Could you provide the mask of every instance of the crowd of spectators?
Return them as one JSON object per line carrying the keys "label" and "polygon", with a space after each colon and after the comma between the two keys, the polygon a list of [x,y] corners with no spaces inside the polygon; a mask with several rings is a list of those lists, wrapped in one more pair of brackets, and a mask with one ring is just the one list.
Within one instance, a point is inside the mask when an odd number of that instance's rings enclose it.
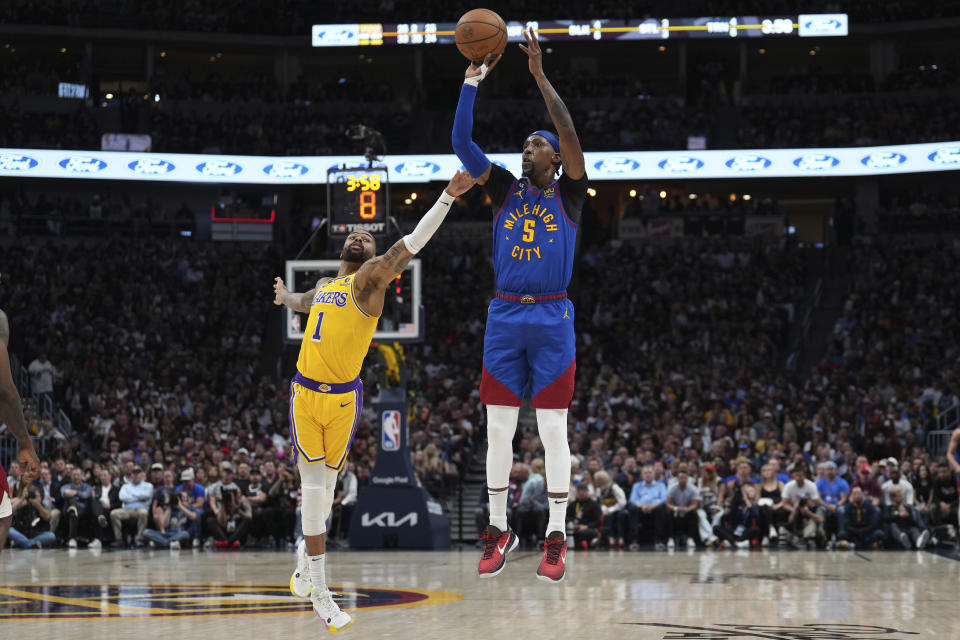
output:
{"label": "crowd of spectators", "polygon": [[889,198],[878,211],[878,224],[881,231],[887,233],[956,231],[960,223],[960,196],[949,194],[903,194]]}
{"label": "crowd of spectators", "polygon": [[868,73],[860,72],[829,72],[817,67],[803,73],[775,76],[770,79],[768,88],[755,87],[751,89],[757,93],[769,92],[774,94],[793,95],[806,95],[832,93],[837,94],[860,93],[873,91],[874,85],[872,77]]}
{"label": "crowd of spectators", "polygon": [[[437,91],[412,88],[376,74],[340,71],[321,77],[303,77],[285,86],[268,74],[204,73],[160,63],[144,89],[125,88],[96,92],[90,100],[44,106],[23,104],[26,96],[54,94],[59,80],[76,81],[88,63],[53,58],[19,62],[0,81],[0,117],[7,124],[0,133],[0,147],[99,149],[102,134],[124,131],[150,134],[154,152],[305,155],[362,153],[366,145],[347,136],[348,127],[361,123],[380,132],[391,153],[449,153],[453,92],[441,100]],[[816,66],[801,74],[751,78],[750,92],[741,97],[719,62],[692,67],[693,80],[685,100],[678,86],[661,86],[626,74],[558,68],[551,79],[569,107],[586,151],[687,149],[691,138],[704,138],[708,147],[765,148],[896,144],[953,140],[960,125],[960,112],[945,91],[955,85],[955,64],[945,60],[941,65],[913,65],[891,74],[875,92],[872,78],[865,73],[828,71]],[[488,152],[514,152],[532,127],[553,127],[535,84],[523,75],[516,80],[505,77],[499,85],[492,85],[476,111],[474,132],[478,143]]]}
{"label": "crowd of spectators", "polygon": [[[143,112],[132,119],[146,122],[146,129],[152,140],[151,150],[161,152],[284,155],[313,155],[362,154],[366,146],[347,135],[347,129],[361,121],[349,108],[333,114],[321,104],[305,102],[252,106],[247,104],[211,110],[143,102],[136,110]],[[8,124],[0,134],[0,147],[17,148],[100,149],[102,134],[113,132],[111,126],[101,127],[95,116],[95,107],[79,106],[68,112],[43,112],[24,108],[15,102],[5,106],[0,103],[0,117]],[[366,112],[362,123],[379,130],[390,143],[390,152],[401,152],[412,138],[409,125],[411,115],[408,110],[400,109],[379,115]]]}
{"label": "crowd of spectators", "polygon": [[[573,459],[568,535],[581,548],[700,545],[745,548],[773,545],[803,548],[923,548],[929,544],[954,545],[957,540],[957,468],[927,450],[925,434],[939,427],[938,417],[957,408],[959,383],[956,281],[949,266],[960,254],[960,244],[949,239],[938,244],[882,238],[859,242],[850,259],[852,282],[847,302],[823,361],[806,375],[788,378],[775,375],[776,368],[752,356],[770,337],[762,333],[763,306],[752,308],[748,293],[738,301],[734,289],[724,289],[714,254],[695,244],[669,263],[687,275],[676,284],[703,283],[704,290],[690,289],[701,311],[710,309],[711,299],[728,300],[743,325],[722,336],[712,350],[689,334],[669,335],[681,322],[657,314],[659,308],[684,316],[691,301],[677,285],[677,298],[653,295],[660,280],[655,248],[606,249],[580,266],[579,286],[585,291],[604,291],[604,283],[633,283],[629,296],[608,304],[621,324],[601,323],[605,303],[582,296],[578,304],[578,377],[569,425]],[[540,534],[547,509],[539,438],[528,433],[522,440],[511,477],[510,521],[528,545]],[[797,282],[784,255],[771,251],[783,264],[763,266],[762,253],[736,271],[784,274],[784,283]],[[707,315],[702,317],[704,337],[724,323]],[[688,263],[690,256],[703,256],[703,271]],[[772,297],[766,313],[779,310]],[[485,523],[485,509],[479,509],[478,524]],[[644,340],[647,326],[657,339]]]}
{"label": "crowd of spectators", "polygon": [[776,105],[744,106],[741,113],[741,123],[738,133],[739,146],[744,148],[857,146],[920,143],[953,140],[960,125],[960,114],[951,101],[907,94],[890,96],[880,94],[846,99],[839,103],[813,104],[786,102]]}
{"label": "crowd of spectators", "polygon": [[[856,246],[849,299],[823,361],[804,377],[781,375],[778,357],[804,293],[807,263],[799,248],[760,239],[689,239],[668,243],[610,243],[582,254],[571,294],[577,303],[578,377],[568,425],[572,452],[570,538],[585,548],[683,545],[910,546],[949,542],[956,537],[956,488],[950,467],[926,453],[925,435],[957,398],[956,278],[949,275],[958,247],[883,240]],[[16,498],[16,544],[222,546],[294,544],[298,535],[299,486],[286,423],[288,378],[278,377],[267,329],[270,278],[282,262],[276,247],[176,240],[79,240],[67,238],[5,245],[10,258],[0,294],[0,306],[10,315],[14,342],[38,378],[49,375],[56,398],[74,419],[75,433],[56,436],[41,447],[45,468],[34,486],[19,484],[16,464],[9,469]],[[484,307],[493,284],[487,242],[445,231],[424,255],[428,341],[405,349],[409,377],[412,463],[419,482],[440,498],[450,495],[483,445],[483,413],[477,391],[481,363]],[[527,543],[542,530],[546,496],[539,438],[522,431],[511,480],[510,517]],[[330,523],[334,540],[345,533],[357,494],[367,482],[378,451],[372,409],[366,406]],[[370,357],[364,371],[370,397],[376,394],[377,358]],[[40,436],[44,426],[30,416],[29,425]]]}
{"label": "crowd of spectators", "polygon": [[[281,105],[264,105],[257,107],[241,105],[215,112],[163,107],[150,107],[147,116],[154,150],[199,153],[217,153],[279,155],[311,155],[362,154],[365,146],[347,135],[347,130],[360,121],[349,108],[337,113],[331,113],[318,103],[290,103]],[[377,130],[389,141],[391,153],[401,153],[413,137],[410,127],[411,113],[407,110],[398,109],[382,114],[365,113],[362,123]]]}
{"label": "crowd of spectators", "polygon": [[[152,150],[164,152],[293,155],[322,155],[361,153],[364,146],[347,136],[347,129],[359,122],[382,132],[391,152],[449,153],[449,111],[419,119],[410,105],[389,111],[370,110],[361,117],[353,109],[331,110],[322,103],[307,101],[237,105],[209,108],[144,101],[133,121],[145,122],[144,131],[152,136]],[[950,101],[902,95],[868,96],[837,104],[747,104],[741,108],[738,127],[727,145],[736,148],[765,148],[902,144],[954,140],[960,125],[960,113]],[[677,99],[594,100],[570,106],[586,151],[687,149],[690,136],[703,136],[709,145],[717,132],[708,111],[685,105]],[[81,106],[66,112],[46,112],[23,108],[15,102],[0,106],[0,115],[8,125],[0,134],[0,146],[15,148],[52,148],[99,149],[101,133],[112,132],[98,124],[93,107]],[[475,117],[475,138],[485,152],[515,152],[531,128],[552,125],[541,100],[485,102]],[[414,125],[426,127],[430,135],[416,135]]]}
{"label": "crowd of spectators", "polygon": [[[292,461],[287,422],[288,376],[278,379],[264,348],[272,275],[283,267],[274,247],[197,242],[184,239],[129,239],[79,240],[75,238],[8,244],[0,303],[11,319],[14,344],[31,362],[29,374],[52,381],[56,398],[73,419],[75,433],[55,434],[28,408],[26,415],[31,430],[39,439],[46,469],[34,487],[18,486],[19,468],[11,466],[17,544],[170,545],[281,545],[294,542],[298,534],[299,481]],[[445,315],[438,314],[431,324],[440,339],[411,352],[408,360],[412,385],[411,430],[412,464],[422,484],[441,500],[454,491],[474,451],[479,406],[469,400],[480,356],[468,356],[465,342],[452,343]],[[334,538],[345,536],[358,488],[366,483],[377,455],[373,410],[368,404],[358,429],[331,525]],[[476,259],[465,248],[454,246],[434,252],[438,273]],[[426,307],[440,308],[462,280],[425,289]],[[370,395],[376,395],[376,359],[370,357],[364,375]],[[478,278],[482,287],[490,278],[485,268]],[[482,318],[482,300],[473,311]]]}
{"label": "crowd of spectators", "polygon": [[[266,7],[248,0],[214,1],[181,0],[172,4],[151,0],[142,1],[122,0],[106,4],[93,0],[14,0],[6,12],[5,21],[15,23],[93,26],[139,27],[166,30],[278,34],[285,35],[306,33],[310,24],[326,22],[455,22],[459,16],[475,6],[468,1],[413,0],[359,0],[348,5],[318,5],[302,0],[281,0]],[[614,0],[596,0],[558,10],[555,4],[537,0],[514,3],[503,19],[636,19],[650,16],[654,17],[770,15],[793,15],[812,12],[847,12],[854,22],[885,22],[910,19],[931,19],[960,15],[960,5],[954,0],[921,1],[909,0],[881,5],[867,0],[840,3],[833,0],[799,3],[794,0],[726,0],[722,2],[691,1],[683,5],[683,16],[678,16],[675,4],[662,0],[625,4]]]}

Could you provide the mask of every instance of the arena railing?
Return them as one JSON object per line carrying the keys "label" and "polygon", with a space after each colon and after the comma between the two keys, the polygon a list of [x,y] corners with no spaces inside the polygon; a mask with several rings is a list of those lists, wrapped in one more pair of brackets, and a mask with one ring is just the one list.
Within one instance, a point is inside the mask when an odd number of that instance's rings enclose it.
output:
{"label": "arena railing", "polygon": [[935,430],[926,433],[926,448],[931,457],[936,460],[944,457],[946,454],[950,438],[952,434],[952,430]]}

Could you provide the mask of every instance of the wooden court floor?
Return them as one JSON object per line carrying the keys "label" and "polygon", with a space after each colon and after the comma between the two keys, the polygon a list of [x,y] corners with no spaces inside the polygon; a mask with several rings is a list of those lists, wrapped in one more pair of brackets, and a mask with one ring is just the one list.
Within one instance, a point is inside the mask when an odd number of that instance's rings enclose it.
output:
{"label": "wooden court floor", "polygon": [[[570,552],[567,580],[559,585],[543,584],[534,578],[540,554],[516,553],[500,576],[483,582],[476,577],[476,550],[445,552],[330,552],[327,572],[342,607],[352,611],[356,622],[341,638],[507,640],[611,638],[637,640],[695,639],[834,640],[960,639],[960,563],[954,553],[906,552],[796,552],[774,551],[668,552]],[[287,589],[293,553],[164,551],[118,552],[8,550],[0,555],[0,638],[135,639],[271,640],[316,638],[328,635],[305,602],[291,597]]]}

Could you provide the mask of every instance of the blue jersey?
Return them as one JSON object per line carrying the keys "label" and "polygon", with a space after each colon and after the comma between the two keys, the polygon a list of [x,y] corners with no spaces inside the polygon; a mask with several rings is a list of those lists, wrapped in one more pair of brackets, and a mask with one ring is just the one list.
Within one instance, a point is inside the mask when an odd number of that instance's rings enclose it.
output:
{"label": "blue jersey", "polygon": [[587,177],[575,181],[565,175],[541,190],[530,185],[527,179],[517,179],[505,169],[494,165],[484,187],[496,207],[493,230],[493,253],[497,294],[490,304],[484,339],[483,372],[480,389],[480,400],[488,405],[519,406],[528,387],[533,408],[564,409],[569,406],[574,390],[575,360],[574,308],[566,293],[572,274],[577,225],[586,196]]}
{"label": "blue jersey", "polygon": [[525,178],[516,179],[506,169],[493,165],[490,177],[485,187],[498,210],[494,219],[493,238],[493,254],[496,286],[498,291],[509,294],[553,295],[565,292],[572,276],[577,227],[587,188],[586,176],[576,181],[563,176],[540,191]]}

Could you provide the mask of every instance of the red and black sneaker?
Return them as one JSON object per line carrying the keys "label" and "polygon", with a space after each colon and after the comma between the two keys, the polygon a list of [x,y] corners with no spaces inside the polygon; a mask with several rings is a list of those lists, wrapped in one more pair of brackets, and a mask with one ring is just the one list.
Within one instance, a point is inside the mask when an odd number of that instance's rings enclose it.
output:
{"label": "red and black sneaker", "polygon": [[539,565],[537,572],[537,578],[547,582],[559,582],[563,580],[565,573],[565,555],[567,546],[565,537],[563,533],[555,531],[548,535],[544,543],[544,556]]}
{"label": "red and black sneaker", "polygon": [[479,538],[483,543],[483,553],[478,568],[478,574],[480,578],[490,578],[499,574],[504,568],[506,554],[515,549],[519,543],[518,537],[510,530],[502,532],[497,528],[491,525],[481,533]]}

